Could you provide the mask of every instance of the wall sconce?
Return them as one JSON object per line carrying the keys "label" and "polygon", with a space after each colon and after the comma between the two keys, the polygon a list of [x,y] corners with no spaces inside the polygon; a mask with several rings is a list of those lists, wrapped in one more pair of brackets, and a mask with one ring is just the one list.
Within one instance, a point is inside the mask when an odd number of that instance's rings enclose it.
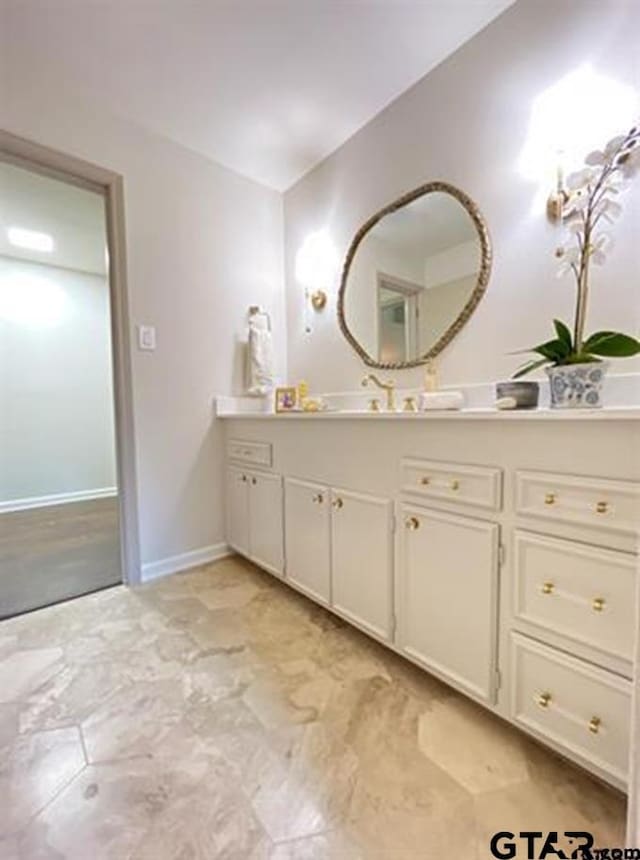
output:
{"label": "wall sconce", "polygon": [[327,303],[327,295],[324,290],[318,289],[309,294],[308,295],[312,306],[315,311],[322,311],[325,307]]}
{"label": "wall sconce", "polygon": [[304,306],[303,311],[304,329],[307,334],[312,333],[312,324],[309,316],[310,308],[317,312],[321,312],[328,305],[328,294],[326,290],[333,283],[338,260],[336,249],[327,232],[323,230],[308,234],[297,253],[295,263],[295,273],[297,282],[304,288]]}
{"label": "wall sconce", "polygon": [[558,152],[558,158],[556,188],[547,198],[546,211],[548,220],[554,224],[562,221],[564,209],[570,198],[570,195],[564,185],[564,176],[562,162],[562,152]]}

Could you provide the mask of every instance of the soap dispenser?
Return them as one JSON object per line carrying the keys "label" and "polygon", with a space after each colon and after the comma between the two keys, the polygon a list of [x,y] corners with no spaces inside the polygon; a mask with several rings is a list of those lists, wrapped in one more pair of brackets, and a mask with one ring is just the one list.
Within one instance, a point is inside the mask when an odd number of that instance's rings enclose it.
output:
{"label": "soap dispenser", "polygon": [[437,370],[433,359],[429,359],[426,363],[424,382],[424,392],[433,392],[437,391],[438,387]]}

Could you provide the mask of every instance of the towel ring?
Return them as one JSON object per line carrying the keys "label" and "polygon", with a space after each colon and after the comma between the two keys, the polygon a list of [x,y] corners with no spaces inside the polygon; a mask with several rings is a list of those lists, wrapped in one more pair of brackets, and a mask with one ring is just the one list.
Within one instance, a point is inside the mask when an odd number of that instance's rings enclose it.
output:
{"label": "towel ring", "polygon": [[266,317],[269,332],[272,330],[271,319],[269,313],[265,311],[258,306],[249,306],[249,317],[259,315]]}

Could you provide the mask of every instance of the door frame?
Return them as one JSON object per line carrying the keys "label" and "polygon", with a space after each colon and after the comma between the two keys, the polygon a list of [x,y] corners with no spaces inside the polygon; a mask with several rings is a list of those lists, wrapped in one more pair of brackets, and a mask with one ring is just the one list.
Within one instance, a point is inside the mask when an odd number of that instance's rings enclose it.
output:
{"label": "door frame", "polygon": [[121,570],[123,582],[129,585],[141,583],[133,400],[129,303],[126,262],[124,189],[123,178],[120,174],[15,135],[0,128],[0,160],[103,194],[105,201],[107,244],[109,259],[109,287],[111,307],[111,329],[114,399]]}

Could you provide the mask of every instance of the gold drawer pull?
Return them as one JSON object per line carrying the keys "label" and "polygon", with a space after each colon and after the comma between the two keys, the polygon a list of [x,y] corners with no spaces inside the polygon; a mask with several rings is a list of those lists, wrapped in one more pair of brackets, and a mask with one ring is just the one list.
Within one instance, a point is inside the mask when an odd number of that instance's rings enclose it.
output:
{"label": "gold drawer pull", "polygon": [[344,503],[342,499],[338,497],[332,502],[332,506],[336,509],[338,509],[338,510],[342,508]]}
{"label": "gold drawer pull", "polygon": [[592,601],[592,608],[594,612],[602,612],[606,604],[606,600],[601,597],[595,597]]}
{"label": "gold drawer pull", "polygon": [[545,505],[551,505],[555,504],[556,500],[556,495],[554,492],[550,492],[545,495],[544,502]]}
{"label": "gold drawer pull", "polygon": [[410,530],[417,530],[421,524],[416,516],[411,516],[405,520],[405,527]]}
{"label": "gold drawer pull", "polygon": [[323,493],[319,493],[312,496],[312,502],[320,504],[322,504],[324,500]]}
{"label": "gold drawer pull", "polygon": [[608,501],[598,501],[595,508],[596,512],[600,514],[608,513]]}
{"label": "gold drawer pull", "polygon": [[544,709],[548,708],[548,707],[552,700],[552,695],[548,692],[544,692],[539,694],[537,698],[537,703],[539,707]]}
{"label": "gold drawer pull", "polygon": [[542,584],[541,590],[543,595],[549,595],[553,594],[555,586],[553,582],[547,581]]}
{"label": "gold drawer pull", "polygon": [[425,476],[421,478],[420,483],[425,486],[430,484],[430,480],[432,480],[428,477]]}
{"label": "gold drawer pull", "polygon": [[594,716],[589,722],[588,727],[589,731],[593,734],[598,734],[600,729],[601,724],[602,722],[600,717]]}
{"label": "gold drawer pull", "polygon": [[451,490],[455,491],[459,490],[460,486],[460,484],[459,480],[455,479],[451,482],[450,486]]}
{"label": "gold drawer pull", "polygon": [[254,487],[257,483],[257,481],[256,477],[252,477],[251,482]]}
{"label": "gold drawer pull", "polygon": [[247,476],[243,474],[241,477],[241,481],[243,482],[247,482]]}

